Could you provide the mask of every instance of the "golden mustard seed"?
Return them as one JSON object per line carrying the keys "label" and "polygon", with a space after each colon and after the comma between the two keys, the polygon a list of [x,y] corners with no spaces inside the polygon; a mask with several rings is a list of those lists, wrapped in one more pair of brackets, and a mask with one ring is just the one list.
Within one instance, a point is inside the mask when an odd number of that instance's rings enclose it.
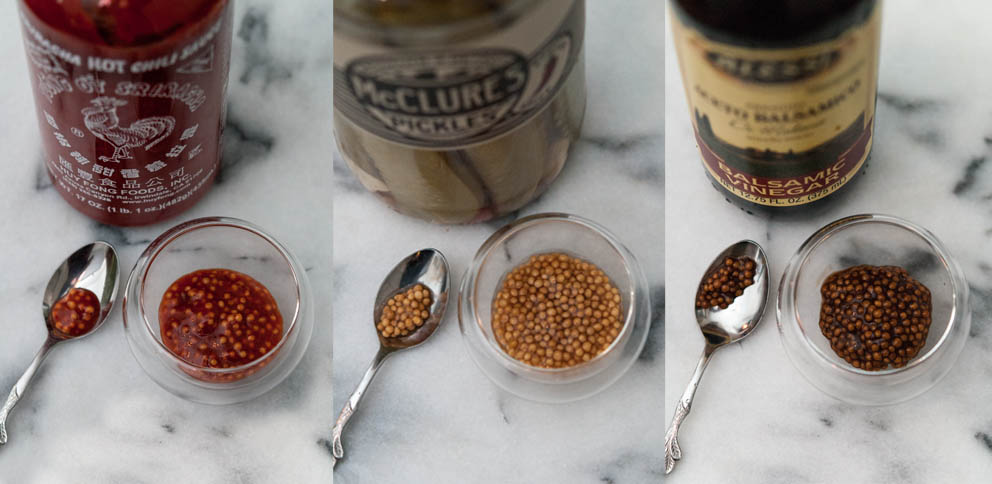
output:
{"label": "golden mustard seed", "polygon": [[430,315],[430,307],[432,303],[432,295],[430,290],[421,284],[417,284],[391,297],[383,308],[379,321],[376,326],[380,334],[386,338],[407,336],[425,324]]}
{"label": "golden mustard seed", "polygon": [[590,360],[606,350],[620,334],[624,323],[620,292],[606,274],[598,267],[581,259],[561,253],[549,253],[531,256],[527,262],[511,270],[505,277],[494,299],[492,307],[492,328],[499,346],[513,358],[532,366],[548,368],[562,368],[574,366]]}

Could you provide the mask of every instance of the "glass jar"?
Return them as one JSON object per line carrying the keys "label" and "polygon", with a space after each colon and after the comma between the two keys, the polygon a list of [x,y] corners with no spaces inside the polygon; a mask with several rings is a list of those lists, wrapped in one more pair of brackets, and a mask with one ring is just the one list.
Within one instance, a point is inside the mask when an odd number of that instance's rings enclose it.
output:
{"label": "glass jar", "polygon": [[339,151],[363,185],[402,213],[441,223],[479,222],[517,210],[542,193],[558,175],[580,131],[585,105],[583,46],[585,6],[583,0],[500,1],[408,0],[336,0],[334,15],[334,121]]}
{"label": "glass jar", "polygon": [[[852,215],[827,224],[806,240],[791,259],[783,274],[779,289],[777,316],[780,335],[788,357],[804,377],[821,391],[844,402],[863,405],[887,405],[906,401],[930,389],[951,371],[968,337],[971,320],[971,309],[968,302],[969,288],[961,268],[943,244],[928,230],[898,217],[876,214]],[[913,278],[925,285],[932,294],[932,320],[925,345],[916,357],[903,367],[872,371],[855,368],[836,354],[818,324],[822,301],[821,288],[825,279],[836,272],[857,265],[894,266],[905,268]]]}
{"label": "glass jar", "polygon": [[[575,215],[560,213],[541,213],[516,220],[495,232],[482,245],[467,269],[459,290],[458,310],[459,326],[469,354],[483,373],[497,385],[510,393],[529,400],[547,403],[563,403],[583,399],[602,391],[621,378],[637,359],[644,347],[650,327],[651,315],[650,293],[643,271],[633,254],[607,229],[594,222]],[[492,327],[491,315],[495,296],[507,273],[527,261],[532,254],[560,252],[588,261],[602,270],[620,291],[624,324],[620,333],[609,347],[593,359],[575,366],[563,368],[544,368],[529,365],[515,359],[500,346]]]}
{"label": "glass jar", "polygon": [[[290,250],[258,226],[242,220],[223,217],[210,217],[188,221],[170,229],[154,240],[139,257],[128,279],[124,294],[123,309],[125,334],[134,357],[149,377],[164,389],[186,400],[211,404],[232,404],[252,399],[272,389],[286,378],[300,362],[309,344],[315,324],[313,298],[306,270]],[[158,310],[168,287],[182,275],[206,268],[228,269],[249,275],[269,290],[276,301],[283,318],[282,337],[269,353],[251,362],[231,368],[214,368],[195,365],[177,356],[163,340]]]}
{"label": "glass jar", "polygon": [[109,0],[19,0],[20,17],[43,146],[47,171],[57,191],[75,208],[95,220],[112,225],[142,225],[158,222],[188,209],[207,192],[219,168],[232,30],[232,5],[228,0]]}

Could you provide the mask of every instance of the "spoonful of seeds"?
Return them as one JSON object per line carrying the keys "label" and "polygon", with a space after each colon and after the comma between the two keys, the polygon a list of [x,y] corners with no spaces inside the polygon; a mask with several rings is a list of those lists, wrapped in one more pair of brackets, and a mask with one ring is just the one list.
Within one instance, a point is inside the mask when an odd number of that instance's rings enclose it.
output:
{"label": "spoonful of seeds", "polygon": [[380,344],[379,349],[371,365],[343,408],[332,431],[332,453],[334,457],[334,466],[344,455],[342,436],[343,430],[356,410],[370,383],[386,358],[394,352],[419,345],[432,335],[442,320],[448,299],[449,276],[447,262],[443,255],[435,249],[423,249],[405,258],[389,273],[381,284],[376,297],[373,313],[373,319]]}
{"label": "spoonful of seeds", "polygon": [[753,241],[745,240],[728,247],[713,262],[706,271],[697,290],[695,306],[696,320],[705,339],[704,350],[688,386],[676,406],[672,422],[666,435],[665,474],[671,473],[682,454],[678,439],[678,432],[691,407],[694,395],[711,355],[721,347],[738,342],[750,334],[761,320],[768,294],[768,274],[766,258],[762,248]]}
{"label": "spoonful of seeds", "polygon": [[7,443],[6,421],[10,412],[24,394],[36,372],[52,348],[57,344],[78,339],[94,332],[106,319],[114,303],[118,284],[118,261],[116,253],[112,246],[104,242],[95,242],[79,249],[69,256],[56,270],[48,282],[42,301],[42,312],[48,332],[47,338],[32,362],[15,384],[0,411],[0,446]]}

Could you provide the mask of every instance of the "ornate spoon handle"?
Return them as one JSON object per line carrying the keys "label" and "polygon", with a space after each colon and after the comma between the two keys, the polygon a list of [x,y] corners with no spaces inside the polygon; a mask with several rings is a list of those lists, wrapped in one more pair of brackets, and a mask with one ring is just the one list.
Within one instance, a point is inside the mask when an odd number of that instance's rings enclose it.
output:
{"label": "ornate spoon handle", "polygon": [[15,384],[11,390],[2,408],[0,408],[0,445],[6,444],[7,440],[6,421],[10,412],[24,394],[37,370],[41,365],[53,345],[58,342],[56,339],[48,338],[36,355],[32,362]]}
{"label": "ornate spoon handle", "polygon": [[710,357],[716,348],[707,344],[687,387],[680,399],[675,410],[672,422],[666,434],[666,441],[665,448],[666,452],[665,465],[665,474],[671,473],[675,466],[676,462],[682,458],[682,452],[678,442],[678,434],[681,424],[690,411],[694,395]]}
{"label": "ornate spoon handle", "polygon": [[385,359],[392,351],[381,347],[379,350],[365,374],[355,390],[345,404],[332,430],[332,452],[334,459],[334,466],[344,455],[342,440],[342,435],[344,428],[347,424],[357,408],[367,388]]}

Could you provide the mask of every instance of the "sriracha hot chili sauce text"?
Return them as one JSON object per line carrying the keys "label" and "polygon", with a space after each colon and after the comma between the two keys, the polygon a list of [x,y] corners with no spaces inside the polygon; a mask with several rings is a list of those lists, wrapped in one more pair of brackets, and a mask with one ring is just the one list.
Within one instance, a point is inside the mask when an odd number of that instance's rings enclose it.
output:
{"label": "sriracha hot chili sauce text", "polygon": [[840,190],[859,173],[869,156],[873,139],[877,81],[881,5],[877,0],[834,0],[796,4],[768,1],[697,2],[678,0],[672,4],[674,38],[697,142],[707,174],[727,199],[749,210],[782,212],[805,208]]}
{"label": "sriracha hot chili sauce text", "polygon": [[20,17],[44,149],[44,161],[55,188],[71,205],[89,217],[112,225],[141,225],[157,222],[188,209],[209,189],[219,166],[232,31],[232,6],[229,0],[20,0]]}

